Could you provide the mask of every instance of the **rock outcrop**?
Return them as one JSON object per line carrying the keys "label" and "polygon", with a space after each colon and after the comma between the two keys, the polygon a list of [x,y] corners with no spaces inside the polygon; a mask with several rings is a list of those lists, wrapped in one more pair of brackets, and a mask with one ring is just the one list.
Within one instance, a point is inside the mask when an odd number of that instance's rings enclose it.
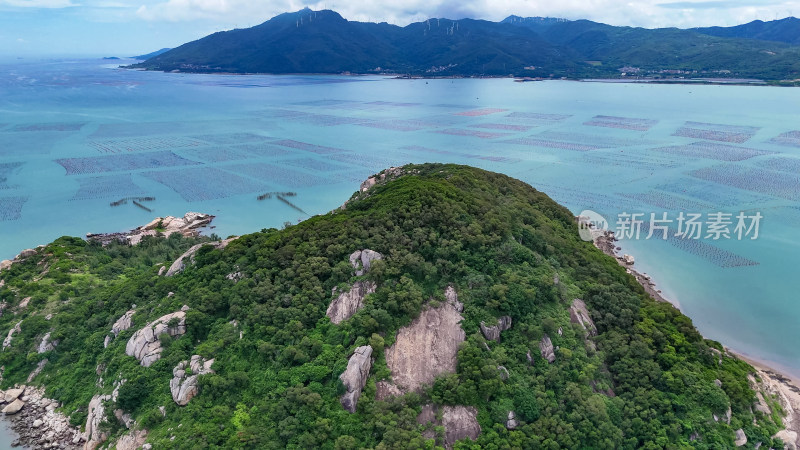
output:
{"label": "rock outcrop", "polygon": [[187,260],[190,264],[193,261],[195,253],[202,247],[208,245],[212,246],[216,249],[223,249],[231,242],[238,238],[236,237],[212,243],[205,243],[197,244],[189,248],[185,253],[180,256],[171,264],[169,268],[163,275],[167,277],[171,277],[180,273],[186,268]]}
{"label": "rock outcrop", "polygon": [[511,317],[507,316],[503,316],[499,318],[496,325],[488,326],[482,321],[480,325],[481,330],[486,339],[492,340],[500,343],[500,338],[501,332],[511,328],[512,322]]}
{"label": "rock outcrop", "polygon": [[50,338],[52,333],[48,332],[43,337],[36,351],[40,354],[50,351],[54,350],[57,345],[58,345],[59,341],[54,339],[52,342]]}
{"label": "rock outcrop", "polygon": [[[185,406],[199,391],[198,380],[199,376],[215,372],[211,369],[214,359],[206,360],[199,355],[193,355],[190,361],[181,361],[173,370],[173,378],[170,382],[170,389],[174,402],[180,406]],[[191,372],[187,375],[187,366]]]}
{"label": "rock outcrop", "polygon": [[[435,427],[440,426],[444,428],[445,436],[444,446],[448,449],[453,448],[455,442],[468,437],[473,440],[477,439],[481,432],[480,426],[477,420],[477,411],[474,407],[456,406],[444,406],[440,408],[431,404],[423,406],[421,413],[417,416],[417,422],[422,425],[427,425]],[[436,434],[428,430],[422,434],[427,438],[435,438]],[[441,420],[437,419],[441,411]]]}
{"label": "rock outcrop", "polygon": [[117,441],[116,446],[116,450],[136,450],[141,448],[145,444],[148,433],[147,430],[131,430],[130,432],[124,435]]}
{"label": "rock outcrop", "polygon": [[159,336],[166,334],[173,337],[183,335],[186,331],[186,325],[185,321],[186,315],[185,309],[189,307],[185,307],[180,311],[165,315],[148,324],[141,329],[135,332],[126,345],[126,354],[137,358],[143,367],[149,367],[151,364],[159,359],[162,349]]}
{"label": "rock outcrop", "polygon": [[358,400],[365,385],[372,365],[372,356],[373,348],[368,345],[356,348],[353,354],[350,358],[346,369],[339,377],[346,389],[346,393],[339,399],[344,409],[352,413],[356,411]]}
{"label": "rock outcrop", "polygon": [[554,351],[554,347],[550,338],[547,334],[544,334],[539,344],[539,347],[542,358],[546,359],[549,363],[553,363],[556,358]]}
{"label": "rock outcrop", "polygon": [[456,291],[453,286],[448,286],[445,290],[444,294],[446,301],[454,307],[458,313],[463,312],[464,307],[463,303],[458,300],[458,296]]}
{"label": "rock outcrop", "polygon": [[519,424],[517,420],[516,421],[516,416],[514,411],[509,411],[507,416],[506,427],[508,429],[512,430],[516,428]]}
{"label": "rock outcrop", "polygon": [[350,255],[349,260],[355,271],[355,276],[361,276],[369,272],[372,261],[383,259],[383,255],[375,251],[368,249],[358,250]]}
{"label": "rock outcrop", "polygon": [[376,400],[383,401],[388,399],[392,397],[401,396],[404,394],[398,387],[391,383],[387,381],[381,380],[376,383],[376,392],[375,396]]}
{"label": "rock outcrop", "polygon": [[574,299],[569,309],[571,322],[581,325],[585,332],[585,337],[595,336],[598,334],[596,326],[590,316],[587,308],[582,299]]}
{"label": "rock outcrop", "polygon": [[436,308],[427,308],[409,325],[400,329],[397,333],[394,345],[385,350],[385,357],[395,385],[404,393],[419,390],[423,385],[430,384],[438,374],[455,372],[456,366],[456,358],[459,344],[465,340],[465,333],[459,324],[463,319],[455,306],[449,303],[443,303]]}
{"label": "rock outcrop", "polygon": [[181,218],[171,216],[163,217],[157,217],[149,223],[128,232],[120,233],[101,233],[99,234],[87,233],[87,239],[97,241],[105,245],[115,241],[136,245],[146,236],[155,236],[160,234],[167,237],[174,233],[179,233],[188,237],[194,237],[199,235],[199,229],[209,225],[215,216],[211,215],[193,212],[188,212]]}
{"label": "rock outcrop", "polygon": [[739,428],[741,429],[736,430],[735,435],[735,440],[734,444],[738,447],[744,446],[747,442],[748,441],[743,429]]}
{"label": "rock outcrop", "polygon": [[326,314],[334,324],[338,324],[351,317],[364,306],[363,300],[366,296],[375,292],[377,288],[376,283],[369,281],[356,281],[349,291],[341,293],[337,298],[332,301],[327,309]]}
{"label": "rock outcrop", "polygon": [[756,409],[762,412],[771,411],[765,400],[761,405],[764,395],[776,399],[784,413],[783,422],[785,428],[777,433],[772,437],[782,439],[786,445],[786,449],[795,449],[800,448],[800,388],[790,380],[772,371],[762,368],[757,368],[758,382],[753,376],[748,377],[752,388],[757,394],[757,400]]}
{"label": "rock outcrop", "polygon": [[22,320],[18,321],[15,326],[10,329],[6,337],[3,342],[3,350],[4,350],[10,346],[13,338],[13,334],[21,332],[21,330],[20,326],[22,322]]}
{"label": "rock outcrop", "polygon": [[[121,332],[131,328],[132,326],[132,317],[136,310],[132,309],[123,314],[112,326],[111,331],[115,339]],[[106,336],[104,340],[104,348],[107,348],[112,339],[112,336]]]}
{"label": "rock outcrop", "polygon": [[94,395],[88,406],[88,414],[85,427],[84,438],[86,442],[84,445],[84,450],[94,450],[108,438],[108,434],[101,429],[101,424],[106,420],[105,409],[103,402],[111,399],[109,395]]}

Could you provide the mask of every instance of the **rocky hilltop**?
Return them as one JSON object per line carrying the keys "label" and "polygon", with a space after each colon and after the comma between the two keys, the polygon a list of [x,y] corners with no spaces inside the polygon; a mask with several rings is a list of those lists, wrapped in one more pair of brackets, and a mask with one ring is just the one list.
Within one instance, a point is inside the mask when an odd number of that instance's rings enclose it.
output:
{"label": "rocky hilltop", "polygon": [[689,319],[667,303],[654,301],[624,265],[579,237],[577,222],[571,213],[522,181],[461,165],[420,165],[388,169],[368,179],[342,208],[281,230],[271,229],[219,242],[175,231],[169,236],[147,236],[133,246],[130,239],[97,241],[66,237],[24,253],[0,270],[0,367],[3,410],[20,433],[22,443],[44,448],[184,448],[188,446],[227,448],[462,448],[471,442],[481,448],[795,448],[798,428],[797,399],[780,375],[755,368],[697,332]]}

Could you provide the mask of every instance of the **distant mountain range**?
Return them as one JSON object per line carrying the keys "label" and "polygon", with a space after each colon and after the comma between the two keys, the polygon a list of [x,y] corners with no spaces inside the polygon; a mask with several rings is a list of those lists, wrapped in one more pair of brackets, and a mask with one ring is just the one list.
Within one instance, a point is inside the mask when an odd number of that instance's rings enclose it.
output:
{"label": "distant mountain range", "polygon": [[164,71],[254,73],[391,73],[418,76],[514,76],[583,78],[590,77],[729,77],[771,80],[800,78],[800,20],[792,18],[771,22],[756,22],[731,28],[651,29],[613,26],[584,20],[510,16],[502,21],[431,19],[401,27],[389,24],[347,21],[334,11],[313,11],[307,8],[297,12],[281,14],[255,27],[215,33],[152,57],[133,67]]}

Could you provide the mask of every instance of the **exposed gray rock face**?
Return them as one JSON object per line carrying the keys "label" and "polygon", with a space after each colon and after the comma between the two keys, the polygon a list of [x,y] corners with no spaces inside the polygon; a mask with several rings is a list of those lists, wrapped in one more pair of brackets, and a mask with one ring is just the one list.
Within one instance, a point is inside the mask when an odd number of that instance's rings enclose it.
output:
{"label": "exposed gray rock face", "polygon": [[747,442],[747,438],[742,428],[738,429],[735,433],[736,433],[735,444],[737,447],[744,446]]}
{"label": "exposed gray rock face", "polygon": [[375,292],[378,286],[372,281],[357,281],[349,291],[341,293],[337,298],[332,301],[327,310],[326,315],[330,318],[333,323],[338,324],[351,317],[364,306],[363,300],[366,296]]}
{"label": "exposed gray rock face", "polygon": [[21,330],[20,326],[22,322],[22,320],[20,320],[15,326],[10,329],[6,337],[3,342],[3,350],[4,350],[10,346],[12,341],[14,333],[18,333],[22,331]]}
{"label": "exposed gray rock face", "polygon": [[585,332],[585,337],[593,336],[597,336],[597,329],[589,314],[588,310],[582,299],[574,299],[570,307],[570,316],[571,322],[581,325]]}
{"label": "exposed gray rock face", "polygon": [[392,397],[404,395],[397,386],[387,381],[383,380],[376,383],[376,400],[382,401]]}
{"label": "exposed gray rock face", "polygon": [[483,322],[481,322],[480,327],[483,334],[487,339],[497,341],[495,342],[500,342],[500,336],[501,332],[506,330],[510,328],[512,324],[512,319],[508,316],[504,316],[499,318],[496,325],[488,326]]}
{"label": "exposed gray rock face", "polygon": [[545,333],[542,339],[539,344],[539,347],[542,358],[546,359],[550,363],[554,362],[556,358],[554,351],[554,348],[550,337]]}
{"label": "exposed gray rock face", "polygon": [[347,391],[340,399],[342,406],[348,411],[352,413],[356,412],[357,403],[362,390],[366,383],[372,363],[372,355],[373,349],[369,345],[356,348],[348,362],[347,369],[339,376]]}
{"label": "exposed gray rock face", "polygon": [[7,405],[2,409],[2,413],[6,415],[12,415],[16,414],[25,406],[25,402],[18,398]]}
{"label": "exposed gray rock face", "polygon": [[507,380],[510,376],[510,374],[506,367],[502,366],[498,366],[497,368],[500,373],[501,379],[503,380]]}
{"label": "exposed gray rock face", "polygon": [[54,350],[58,344],[58,340],[52,341],[50,339],[52,333],[48,332],[43,337],[36,351],[40,354],[50,351]]}
{"label": "exposed gray rock face", "polygon": [[513,411],[509,411],[507,418],[506,424],[506,428],[509,429],[513,430],[514,429],[519,425],[517,420],[516,419],[515,412]]}
{"label": "exposed gray rock face", "polygon": [[95,395],[91,400],[88,406],[88,415],[85,427],[84,438],[86,442],[84,445],[84,450],[94,450],[108,438],[108,434],[101,430],[101,423],[106,421],[105,412],[105,408],[102,402],[109,400],[111,396],[105,395]]}
{"label": "exposed gray rock face", "polygon": [[[434,405],[427,404],[423,406],[421,413],[417,416],[417,423],[424,425],[443,426],[445,433],[445,439],[444,446],[449,449],[453,448],[454,443],[459,440],[468,437],[474,440],[480,435],[481,429],[477,419],[477,411],[474,407],[456,406],[445,406],[441,407],[441,420],[436,417],[439,415],[440,408]],[[431,430],[426,430],[422,435],[429,439],[437,437]],[[441,441],[437,444],[441,445]]]}
{"label": "exposed gray rock face", "polygon": [[147,430],[132,430],[127,434],[123,435],[116,443],[116,450],[136,450],[141,448],[145,443],[148,434]]}
{"label": "exposed gray rock face", "polygon": [[455,290],[452,286],[448,286],[445,290],[444,294],[447,301],[450,304],[456,309],[456,311],[460,313],[463,312],[464,306],[462,302],[459,302],[457,294]]}
{"label": "exposed gray rock face", "polygon": [[[112,325],[111,332],[115,338],[122,332],[132,327],[132,317],[136,310],[131,309],[122,316]],[[104,348],[107,348],[112,339],[112,336],[106,336],[104,340]]]}
{"label": "exposed gray rock face", "polygon": [[135,313],[135,310],[131,309],[122,316],[112,325],[111,332],[116,338],[121,332],[131,328],[132,326],[132,317]]}
{"label": "exposed gray rock face", "polygon": [[187,261],[190,263],[192,262],[195,254],[200,248],[206,245],[210,245],[217,249],[224,249],[229,243],[238,238],[238,237],[228,239],[211,243],[203,243],[192,246],[183,254],[174,261],[164,275],[167,277],[171,277],[180,273],[185,269]]}
{"label": "exposed gray rock face", "polygon": [[[199,376],[214,372],[211,367],[215,359],[206,360],[199,355],[193,355],[190,361],[181,361],[173,370],[173,378],[170,382],[170,390],[174,401],[180,406],[185,406],[199,391],[198,380]],[[187,367],[191,370],[191,374],[187,374]]]}
{"label": "exposed gray rock face", "polygon": [[473,440],[477,439],[481,432],[480,426],[477,420],[477,411],[474,407],[456,406],[443,406],[442,421],[445,431],[445,448],[452,448],[455,442],[468,437]]}
{"label": "exposed gray rock face", "polygon": [[436,308],[427,308],[409,325],[398,330],[395,343],[385,351],[386,362],[391,372],[394,383],[404,393],[418,390],[424,385],[432,383],[437,374],[456,372],[456,358],[459,344],[465,340],[465,333],[459,324],[463,319],[454,306],[448,303],[444,303]]}
{"label": "exposed gray rock face", "polygon": [[358,250],[350,255],[349,260],[355,271],[355,276],[361,276],[369,272],[372,260],[380,260],[384,257],[379,253],[369,249],[365,249],[363,250]]}
{"label": "exposed gray rock face", "polygon": [[26,381],[26,382],[30,383],[35,377],[39,375],[49,360],[46,358],[43,359],[37,363],[37,367],[30,373]]}
{"label": "exposed gray rock face", "polygon": [[[161,344],[158,337],[163,334],[167,334],[173,337],[183,335],[186,331],[186,312],[182,310],[161,317],[150,323],[141,329],[135,332],[126,345],[126,354],[137,358],[143,367],[148,367],[160,358],[160,354],[162,350]],[[177,323],[170,327],[170,323],[174,318]]]}

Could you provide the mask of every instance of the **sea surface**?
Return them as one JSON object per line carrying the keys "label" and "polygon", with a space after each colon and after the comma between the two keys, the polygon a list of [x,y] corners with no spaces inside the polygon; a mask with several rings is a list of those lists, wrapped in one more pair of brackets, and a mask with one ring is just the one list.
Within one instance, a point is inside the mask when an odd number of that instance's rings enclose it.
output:
{"label": "sea surface", "polygon": [[[67,235],[128,230],[157,217],[195,211],[216,214],[214,233],[224,237],[292,223],[339,207],[368,176],[390,166],[414,162],[451,162],[471,165],[521,178],[577,213],[590,209],[606,218],[613,230],[621,213],[643,213],[641,239],[621,241],[622,251],[636,256],[635,268],[652,275],[662,293],[689,315],[704,335],[795,375],[800,375],[800,275],[800,113],[800,88],[599,83],[560,81],[518,83],[508,79],[400,80],[374,76],[251,76],[176,74],[125,70],[101,60],[14,60],[0,63],[0,259],[13,258],[19,251]],[[731,238],[676,239],[678,214],[699,214],[707,236],[709,214],[721,213]],[[646,240],[651,214],[672,220],[666,241],[658,229]],[[752,229],[739,240],[734,232],[741,212],[747,229],[760,213],[756,240]],[[258,200],[259,194],[292,191],[291,206],[275,198]]]}

